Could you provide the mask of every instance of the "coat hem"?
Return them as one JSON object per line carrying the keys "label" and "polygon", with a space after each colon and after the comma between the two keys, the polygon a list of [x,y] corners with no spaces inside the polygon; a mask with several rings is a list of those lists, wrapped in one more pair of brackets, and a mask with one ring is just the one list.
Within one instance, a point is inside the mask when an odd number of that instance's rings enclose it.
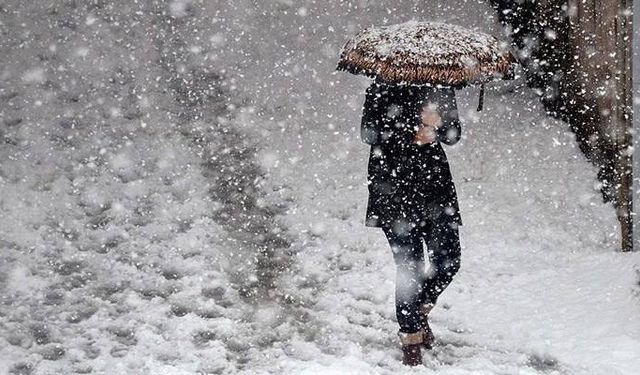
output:
{"label": "coat hem", "polygon": [[[375,219],[367,218],[364,223],[365,228],[366,227],[375,228],[381,228],[383,227],[382,223],[380,223],[379,219]],[[458,216],[449,221],[451,223],[455,223],[459,226],[463,226],[462,218]],[[442,220],[442,222],[446,222],[449,220]],[[433,221],[435,220],[431,220],[429,221]]]}

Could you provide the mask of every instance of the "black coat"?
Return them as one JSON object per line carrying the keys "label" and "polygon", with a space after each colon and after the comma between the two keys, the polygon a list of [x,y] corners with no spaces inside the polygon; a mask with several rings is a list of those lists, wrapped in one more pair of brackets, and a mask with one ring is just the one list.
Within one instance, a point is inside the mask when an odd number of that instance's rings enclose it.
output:
{"label": "black coat", "polygon": [[[430,220],[434,222],[454,222],[461,225],[457,196],[448,162],[441,144],[453,145],[460,139],[461,129],[454,92],[453,88],[436,88],[424,86],[404,85],[390,85],[374,82],[366,91],[361,127],[361,139],[371,146],[368,165],[368,187],[369,193],[365,224],[369,227],[381,227],[386,224],[401,225],[424,225]],[[430,144],[420,145],[411,143],[421,123],[421,109],[429,102],[437,103],[442,125],[437,131],[437,141]]]}

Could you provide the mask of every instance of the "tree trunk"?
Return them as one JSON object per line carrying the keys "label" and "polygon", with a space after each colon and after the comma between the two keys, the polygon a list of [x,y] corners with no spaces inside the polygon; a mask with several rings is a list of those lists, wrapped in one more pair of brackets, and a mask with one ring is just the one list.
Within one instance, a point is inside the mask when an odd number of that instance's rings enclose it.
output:
{"label": "tree trunk", "polygon": [[615,26],[616,36],[616,77],[615,81],[616,87],[615,99],[616,139],[618,154],[615,173],[618,178],[618,198],[619,206],[617,211],[622,231],[622,251],[633,251],[633,234],[632,169],[633,165],[632,155],[633,151],[632,134],[633,127],[632,118],[632,72],[631,68],[632,60],[632,5],[631,0],[618,0]]}
{"label": "tree trunk", "polygon": [[492,0],[503,24],[509,26],[514,45],[525,70],[528,84],[541,90],[543,103],[549,114],[566,121],[575,133],[581,150],[591,162],[599,168],[598,177],[602,183],[603,199],[614,204],[621,229],[622,251],[629,251],[633,249],[632,222],[632,196],[631,47],[632,43],[631,0],[551,0],[539,1],[525,0],[517,2],[505,0]]}

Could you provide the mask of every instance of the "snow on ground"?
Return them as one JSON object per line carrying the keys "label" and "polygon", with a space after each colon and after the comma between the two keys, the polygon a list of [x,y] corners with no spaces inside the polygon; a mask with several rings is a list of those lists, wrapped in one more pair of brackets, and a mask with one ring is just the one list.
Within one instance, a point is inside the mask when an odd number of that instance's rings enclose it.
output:
{"label": "snow on ground", "polygon": [[[475,113],[476,90],[470,89],[458,94],[465,138],[447,151],[459,192],[464,225],[460,233],[463,246],[462,269],[433,312],[435,334],[441,339],[426,367],[443,374],[488,373],[633,374],[640,365],[640,326],[637,322],[638,298],[633,293],[638,255],[616,253],[619,238],[613,209],[600,201],[594,170],[580,153],[566,124],[546,118],[533,93],[514,82],[488,93],[487,110]],[[366,202],[366,159],[369,147],[359,141],[355,130],[352,138],[337,137],[331,142],[316,145],[327,158],[303,158],[293,167],[288,165],[270,168],[274,181],[285,181],[290,189],[299,193],[295,210],[289,210],[288,222],[298,232],[308,236],[310,245],[297,256],[306,272],[324,284],[311,313],[326,323],[325,346],[342,354],[322,360],[322,371],[337,372],[349,365],[355,373],[372,372],[390,373],[399,371],[393,305],[394,266],[382,231],[362,227]],[[318,371],[318,363],[287,365],[286,369]],[[289,139],[281,138],[274,148],[285,148]]]}
{"label": "snow on ground", "polygon": [[[601,203],[594,169],[579,152],[566,124],[546,118],[534,94],[518,81],[494,86],[487,91],[485,111],[475,112],[477,89],[458,91],[464,134],[460,143],[447,149],[461,203],[463,266],[432,315],[439,344],[425,359],[425,368],[409,369],[400,365],[393,305],[394,265],[382,231],[365,227],[367,146],[359,139],[359,119],[366,79],[332,72],[343,39],[370,23],[404,21],[410,13],[430,20],[456,22],[496,33],[490,9],[483,3],[460,0],[419,5],[402,0],[389,12],[383,6],[344,2],[184,1],[139,5],[128,2],[57,3],[46,5],[14,2],[3,7],[2,25],[6,33],[0,56],[0,119],[3,142],[0,153],[0,373],[25,374],[97,373],[102,374],[286,373],[297,374],[431,373],[446,374],[635,374],[640,366],[640,306],[634,267],[640,260],[638,255],[616,253],[619,237],[613,209]],[[206,66],[228,75],[222,82]]]}

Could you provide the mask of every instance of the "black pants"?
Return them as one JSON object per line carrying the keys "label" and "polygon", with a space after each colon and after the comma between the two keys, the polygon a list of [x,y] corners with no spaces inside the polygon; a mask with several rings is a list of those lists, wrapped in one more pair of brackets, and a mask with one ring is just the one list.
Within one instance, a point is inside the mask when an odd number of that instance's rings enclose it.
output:
{"label": "black pants", "polygon": [[[420,304],[435,303],[438,297],[449,284],[459,268],[461,252],[459,239],[458,226],[454,223],[435,223],[431,222],[424,226],[416,226],[410,231],[396,232],[390,227],[382,227],[391,247],[397,268],[396,277],[396,313],[401,332],[410,333],[418,332],[421,328],[420,317]],[[427,273],[423,245],[424,239],[428,248],[428,257],[432,268]]]}

